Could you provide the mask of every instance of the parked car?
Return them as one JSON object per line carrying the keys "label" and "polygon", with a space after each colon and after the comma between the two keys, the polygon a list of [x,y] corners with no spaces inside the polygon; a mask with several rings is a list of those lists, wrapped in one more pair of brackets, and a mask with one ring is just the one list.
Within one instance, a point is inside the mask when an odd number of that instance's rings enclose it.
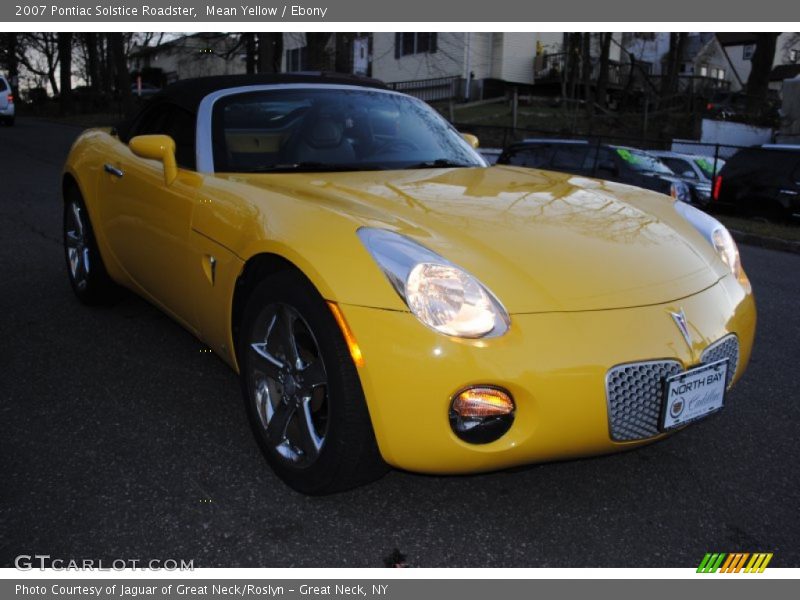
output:
{"label": "parked car", "polygon": [[732,207],[743,212],[777,218],[787,218],[800,215],[800,146],[784,145],[764,145],[740,150],[728,160],[715,181],[713,192],[714,203],[723,206]]}
{"label": "parked car", "polygon": [[688,185],[657,158],[644,151],[629,147],[601,144],[591,144],[586,140],[540,139],[527,139],[521,142],[515,143],[504,150],[497,163],[549,170],[591,177],[633,185],[665,194],[686,202],[692,202],[692,194]]}
{"label": "parked car", "polygon": [[655,150],[649,152],[658,158],[685,181],[694,183],[690,184],[695,202],[701,205],[707,205],[711,200],[712,185],[715,174],[719,172],[725,163],[723,159],[699,155],[680,153],[669,151],[659,151]]}
{"label": "parked car", "polygon": [[15,121],[15,109],[14,98],[11,85],[5,77],[0,74],[0,121],[6,125],[13,126]]}
{"label": "parked car", "polygon": [[693,207],[638,188],[534,169],[488,165],[475,150],[477,139],[460,134],[425,102],[354,77],[262,74],[184,80],[168,87],[119,128],[86,130],[67,156],[62,182],[65,259],[73,292],[87,305],[110,301],[120,284],[144,296],[192,332],[239,374],[244,404],[258,443],[275,472],[291,487],[313,495],[344,489],[378,478],[389,465],[420,472],[445,474],[484,471],[534,462],[620,451],[651,442],[722,409],[727,389],[742,376],[750,355],[755,327],[755,303],[734,242],[724,225]]}
{"label": "parked car", "polygon": [[491,165],[496,164],[499,157],[502,153],[502,148],[492,148],[480,147],[479,152],[484,159]]}

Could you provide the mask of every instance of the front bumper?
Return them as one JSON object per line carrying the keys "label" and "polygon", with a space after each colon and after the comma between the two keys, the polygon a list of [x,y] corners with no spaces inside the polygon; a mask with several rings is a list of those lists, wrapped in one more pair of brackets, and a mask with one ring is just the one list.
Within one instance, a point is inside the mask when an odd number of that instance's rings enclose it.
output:
{"label": "front bumper", "polygon": [[[739,359],[733,382],[741,376],[749,360],[755,328],[755,304],[748,286],[729,276],[704,291],[679,301],[646,307],[585,312],[512,315],[510,332],[499,338],[484,340],[461,340],[440,335],[425,327],[410,313],[344,305],[340,306],[363,353],[364,365],[359,370],[378,443],[385,461],[397,467],[426,473],[457,473],[483,471],[542,461],[613,452],[652,441],[660,435],[643,441],[619,442],[611,440],[606,395],[606,374],[616,365],[650,359],[675,358],[685,369],[700,362],[703,349],[731,332],[739,338]],[[514,425],[496,442],[474,446],[458,439],[450,429],[448,414],[450,400],[457,391],[470,384],[494,384],[510,390],[517,404]],[[687,344],[669,313],[684,310],[693,339],[692,348]]]}

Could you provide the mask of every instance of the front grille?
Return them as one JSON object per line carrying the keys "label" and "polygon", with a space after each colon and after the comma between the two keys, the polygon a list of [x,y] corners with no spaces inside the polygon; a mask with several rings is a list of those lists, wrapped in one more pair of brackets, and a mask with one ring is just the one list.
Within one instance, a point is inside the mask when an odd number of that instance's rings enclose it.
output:
{"label": "front grille", "polygon": [[606,380],[606,386],[609,414],[610,431],[612,439],[619,441],[626,441],[647,438],[658,434],[658,426],[664,391],[663,382],[666,377],[682,372],[681,362],[672,360],[632,363],[616,366],[609,370]]}
{"label": "front grille", "polygon": [[[668,359],[624,364],[613,367],[608,371],[606,378],[606,388],[609,416],[609,425],[611,438],[616,441],[628,441],[644,439],[657,435],[664,392],[664,379],[683,370],[680,362]],[[727,384],[729,385],[738,365],[739,355],[739,346],[738,339],[734,334],[730,334],[707,347],[701,356],[701,363],[709,363],[728,358]]]}
{"label": "front grille", "polygon": [[738,367],[739,359],[739,343],[736,334],[730,334],[710,345],[702,352],[701,359],[701,363],[711,363],[728,358],[728,364],[726,378],[726,385],[730,387],[732,379]]}

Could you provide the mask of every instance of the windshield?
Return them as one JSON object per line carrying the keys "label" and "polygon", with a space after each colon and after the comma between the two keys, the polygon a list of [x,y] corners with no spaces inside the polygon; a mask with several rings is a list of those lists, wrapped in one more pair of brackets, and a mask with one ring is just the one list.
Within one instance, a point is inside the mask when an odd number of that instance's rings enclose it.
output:
{"label": "windshield", "polygon": [[628,148],[616,148],[616,151],[629,167],[637,171],[667,175],[674,175],[673,171],[668,168],[660,159],[647,153]]}
{"label": "windshield", "polygon": [[321,89],[300,88],[242,93],[222,98],[215,104],[212,121],[215,170],[221,172],[251,172],[369,170],[446,167],[485,167],[486,163],[447,121],[425,103],[412,97],[368,89]]}

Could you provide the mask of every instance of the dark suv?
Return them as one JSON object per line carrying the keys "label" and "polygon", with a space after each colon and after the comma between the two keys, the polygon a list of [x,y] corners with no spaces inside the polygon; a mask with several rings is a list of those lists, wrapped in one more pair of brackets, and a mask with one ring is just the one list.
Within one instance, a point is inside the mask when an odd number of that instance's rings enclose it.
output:
{"label": "dark suv", "polygon": [[729,159],[715,180],[713,190],[713,203],[734,208],[743,212],[781,218],[800,216],[800,146],[782,145],[767,145],[742,149]]}
{"label": "dark suv", "polygon": [[591,144],[587,141],[575,140],[532,139],[510,145],[505,149],[496,164],[515,165],[580,175],[633,185],[670,195],[686,202],[692,202],[692,194],[689,186],[659,159],[639,149],[601,144]]}

